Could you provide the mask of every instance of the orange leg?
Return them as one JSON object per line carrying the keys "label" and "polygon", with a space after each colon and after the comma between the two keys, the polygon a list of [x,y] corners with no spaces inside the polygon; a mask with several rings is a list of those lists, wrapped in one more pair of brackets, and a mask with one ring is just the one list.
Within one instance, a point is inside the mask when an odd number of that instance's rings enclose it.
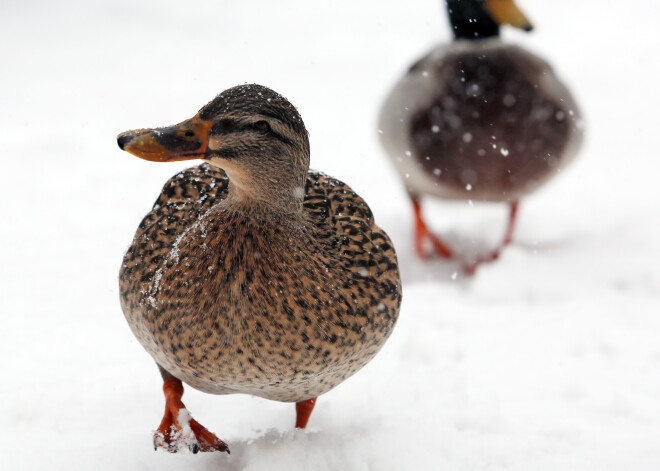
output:
{"label": "orange leg", "polygon": [[296,403],[296,421],[295,428],[305,429],[316,402],[316,397],[310,399]]}
{"label": "orange leg", "polygon": [[166,400],[165,412],[161,423],[154,435],[154,448],[163,448],[170,452],[176,452],[185,444],[194,453],[212,451],[229,451],[227,444],[221,440],[191,417],[181,399],[184,391],[181,380],[171,377],[164,381],[163,388]]}
{"label": "orange leg", "polygon": [[470,275],[473,275],[481,264],[493,262],[499,259],[502,250],[512,242],[516,219],[519,207],[519,201],[517,200],[510,203],[510,209],[508,223],[504,238],[498,247],[488,255],[478,258],[474,261],[467,264],[464,267],[465,272]]}
{"label": "orange leg", "polygon": [[421,213],[421,206],[418,198],[413,197],[412,200],[415,216],[415,251],[420,258],[427,259],[428,255],[424,250],[423,243],[426,238],[430,241],[438,255],[444,258],[450,258],[452,254],[451,250],[446,243],[436,236],[431,233],[423,220]]}

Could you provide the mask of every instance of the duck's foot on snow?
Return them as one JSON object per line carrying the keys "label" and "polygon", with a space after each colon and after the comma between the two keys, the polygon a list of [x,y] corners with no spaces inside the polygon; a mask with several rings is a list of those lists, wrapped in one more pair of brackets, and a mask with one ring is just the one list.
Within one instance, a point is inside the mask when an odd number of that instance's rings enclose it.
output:
{"label": "duck's foot on snow", "polygon": [[181,399],[184,390],[181,381],[175,378],[170,378],[164,381],[163,388],[166,400],[166,405],[163,420],[154,434],[154,449],[161,448],[173,453],[187,447],[192,453],[219,451],[229,453],[228,445],[192,418]]}
{"label": "duck's foot on snow", "polygon": [[412,198],[415,217],[415,251],[420,258],[424,259],[428,259],[429,255],[424,247],[424,243],[428,241],[437,255],[443,258],[452,258],[452,252],[448,245],[442,240],[430,232],[422,217],[421,210],[421,206],[418,198]]}
{"label": "duck's foot on snow", "polygon": [[512,241],[519,205],[519,201],[516,200],[509,203],[509,215],[508,222],[504,238],[498,247],[490,253],[484,256],[477,257],[476,259],[465,263],[463,267],[464,272],[469,275],[474,275],[477,269],[480,265],[493,262],[499,259],[501,253]]}

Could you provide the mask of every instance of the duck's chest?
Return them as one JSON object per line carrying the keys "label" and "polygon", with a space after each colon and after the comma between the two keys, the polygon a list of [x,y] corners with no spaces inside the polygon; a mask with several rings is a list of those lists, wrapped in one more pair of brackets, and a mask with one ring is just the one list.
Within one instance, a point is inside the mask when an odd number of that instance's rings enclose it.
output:
{"label": "duck's chest", "polygon": [[440,70],[434,71],[441,78],[438,93],[410,119],[411,144],[421,166],[440,183],[456,187],[457,192],[467,186],[473,195],[483,192],[486,197],[490,191],[512,190],[533,180],[540,180],[557,166],[570,137],[572,119],[566,106],[543,86],[548,77],[539,75],[530,63],[505,51],[492,50],[481,54],[463,54],[447,59]]}
{"label": "duck's chest", "polygon": [[261,225],[251,220],[217,220],[210,218],[202,219],[179,237],[154,282],[152,293],[160,316],[170,313],[178,318],[205,319],[211,317],[239,320],[285,309],[292,297],[311,296],[311,287],[332,285],[332,272],[325,266],[322,247],[309,235],[305,227],[292,225],[282,226],[275,224]]}
{"label": "duck's chest", "polygon": [[492,43],[473,45],[463,42],[451,46],[438,48],[414,65],[392,93],[383,110],[381,125],[384,130],[384,143],[402,173],[411,175],[405,180],[410,192],[435,194],[442,197],[493,200],[514,199],[532,190],[553,175],[571,159],[580,142],[579,116],[573,99],[546,63],[537,57],[519,48]]}
{"label": "duck's chest", "polygon": [[[356,357],[355,368],[364,355],[356,346],[365,343],[364,350],[370,353],[377,348],[365,339],[374,320],[355,303],[345,286],[352,281],[339,276],[339,268],[328,261],[322,245],[305,235],[281,229],[268,234],[245,227],[233,228],[210,222],[192,228],[179,239],[150,292],[153,302],[149,304],[142,321],[151,335],[146,345],[160,364],[195,387],[212,392],[225,392],[225,388],[261,394],[260,390],[252,390],[253,383],[284,383],[301,381],[321,370],[337,376],[335,382],[347,372],[335,372],[337,358]],[[289,395],[282,393],[283,400],[292,400]],[[330,381],[322,387],[329,388],[334,383]],[[291,372],[291,364],[298,368]]]}

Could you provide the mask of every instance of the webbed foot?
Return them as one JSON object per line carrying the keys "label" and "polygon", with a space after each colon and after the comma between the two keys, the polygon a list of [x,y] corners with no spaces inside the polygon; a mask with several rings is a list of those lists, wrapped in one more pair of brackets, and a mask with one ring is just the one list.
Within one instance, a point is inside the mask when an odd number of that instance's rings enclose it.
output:
{"label": "webbed foot", "polygon": [[160,425],[154,434],[154,449],[161,448],[173,453],[185,447],[194,453],[218,451],[230,453],[227,444],[192,418],[181,399],[184,390],[181,381],[175,378],[169,378],[164,381],[163,388],[166,400],[165,413]]}

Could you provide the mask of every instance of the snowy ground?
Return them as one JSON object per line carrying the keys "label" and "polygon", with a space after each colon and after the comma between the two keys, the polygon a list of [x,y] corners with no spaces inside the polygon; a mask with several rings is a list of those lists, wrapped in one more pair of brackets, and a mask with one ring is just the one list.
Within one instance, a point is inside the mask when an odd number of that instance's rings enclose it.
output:
{"label": "snowy ground", "polygon": [[[660,470],[660,197],[658,147],[659,5],[648,0],[590,0],[520,1],[539,28],[532,36],[507,30],[506,39],[524,44],[552,61],[580,101],[588,124],[588,138],[580,158],[558,179],[524,202],[515,244],[498,263],[484,268],[472,279],[452,275],[457,267],[443,262],[421,263],[411,255],[411,211],[401,186],[378,146],[375,122],[380,101],[405,67],[434,43],[448,39],[448,28],[438,0],[313,2],[304,0],[128,1],[5,1],[0,6],[0,76],[2,183],[0,238],[0,468],[16,470],[114,470],[119,469],[268,470]],[[142,215],[148,210],[163,182],[185,164],[158,165],[137,159],[116,148],[115,135],[127,129],[176,123],[191,116],[219,91],[242,82],[262,82],[287,96],[300,110],[311,134],[313,166],[350,183],[371,205],[379,224],[391,234],[399,253],[406,288],[400,323],[380,355],[360,373],[320,399],[307,431],[293,431],[294,406],[243,396],[213,397],[188,389],[185,399],[193,415],[231,445],[232,455],[171,455],[152,451],[150,433],[160,420],[163,404],[159,374],[126,326],[118,303],[117,276],[120,260]],[[436,230],[481,248],[496,241],[504,227],[505,207],[438,202],[429,202],[428,215]]]}

